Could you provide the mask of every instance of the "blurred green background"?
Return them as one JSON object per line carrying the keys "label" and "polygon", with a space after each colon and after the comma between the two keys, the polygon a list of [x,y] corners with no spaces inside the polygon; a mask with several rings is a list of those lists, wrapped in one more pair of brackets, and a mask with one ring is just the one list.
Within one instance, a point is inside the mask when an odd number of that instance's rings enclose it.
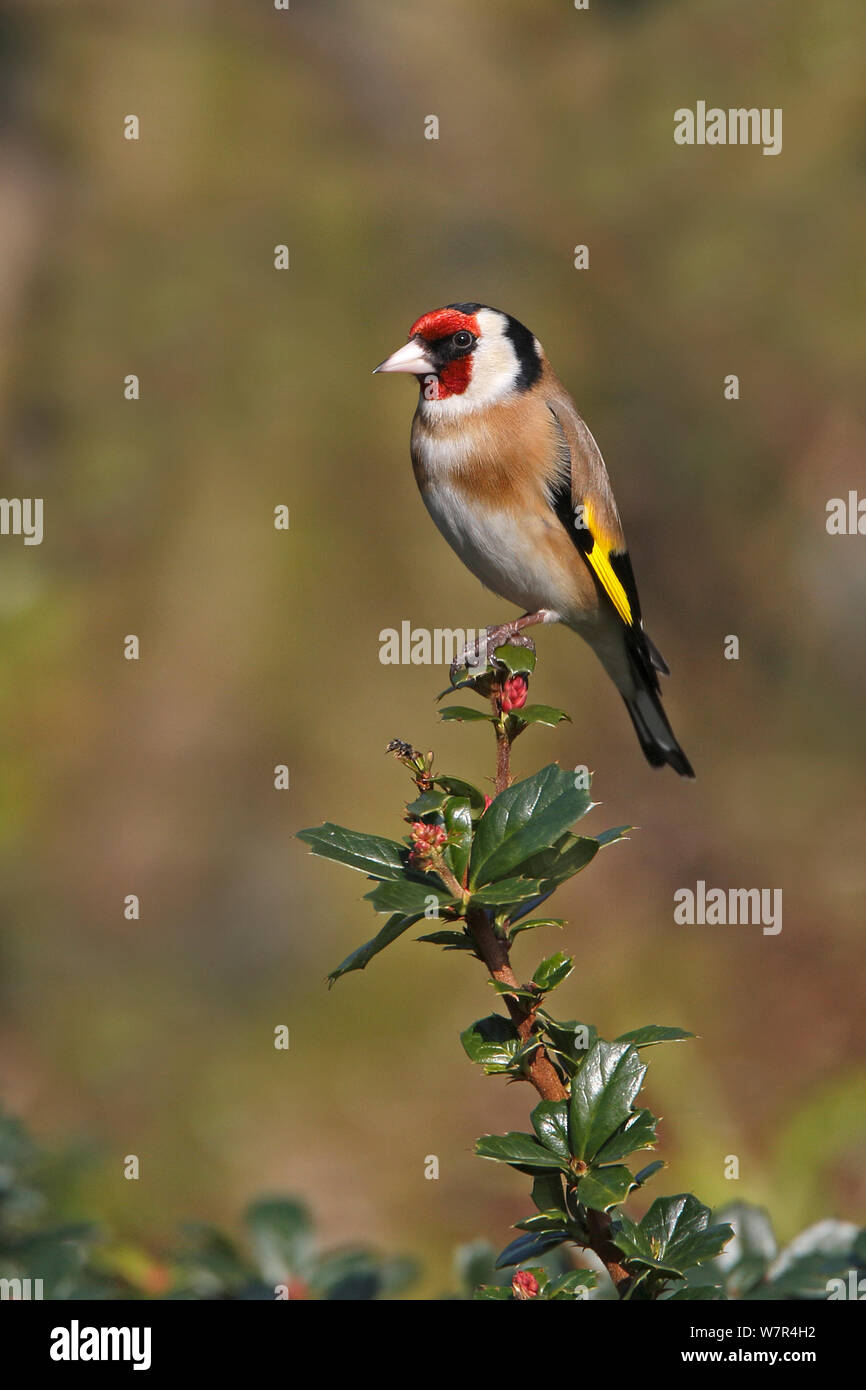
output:
{"label": "blurred green background", "polygon": [[[825,503],[863,484],[864,9],[853,0],[673,0],[566,3],[293,0],[287,14],[260,0],[20,2],[3,10],[0,253],[0,382],[4,495],[45,497],[43,546],[1,537],[0,1096],[47,1143],[84,1135],[97,1149],[76,1205],[157,1250],[185,1216],[230,1223],[256,1193],[293,1190],[310,1201],[326,1239],[355,1238],[420,1254],[441,1288],[454,1242],[481,1234],[500,1246],[527,1204],[519,1177],[473,1157],[475,1135],[525,1125],[529,1094],[484,1077],[465,1060],[456,1033],[492,1003],[480,968],[407,939],[328,994],[325,973],[376,928],[360,878],[310,858],[292,831],[326,819],[399,837],[406,776],[382,751],[394,735],[437,750],[440,767],[482,780],[493,770],[483,730],[436,724],[442,670],[380,665],[378,633],[387,626],[467,627],[509,616],[453,558],[425,514],[407,463],[413,384],[369,375],[422,311],[468,298],[508,308],[539,336],[598,439],[617,488],[650,630],[673,666],[666,707],[699,776],[694,786],[645,766],[621,704],[589,651],[564,629],[542,631],[535,698],[568,708],[574,725],[526,734],[515,754],[519,774],[554,758],[596,769],[594,831],[627,821],[641,827],[560,894],[556,907],[579,959],[556,1012],[593,1021],[607,1037],[648,1021],[684,1025],[702,1041],[654,1053],[648,1103],[662,1115],[663,1190],[769,1203],[782,1238],[820,1215],[863,1216],[862,906],[866,875],[863,538],[826,535]],[[675,146],[672,111],[696,103],[784,108],[784,152]],[[711,885],[783,889],[784,931],[674,925],[673,892],[701,878]],[[125,634],[140,636],[141,662],[121,659]],[[274,764],[289,764],[291,791],[273,790]],[[140,375],[141,401],[123,400],[123,377]],[[141,895],[141,921],[123,919],[126,894]],[[141,1181],[122,1179],[127,1153],[140,1155]],[[140,116],[141,140],[121,138],[126,114]],[[271,525],[278,503],[292,508],[288,534]],[[291,270],[273,269],[275,244],[290,246]],[[723,378],[738,373],[741,400],[724,400]],[[424,1181],[425,1155],[440,1156],[440,1181]],[[725,635],[740,636],[740,661],[723,659]],[[292,1030],[288,1054],[271,1044],[279,1023]],[[572,268],[577,243],[590,246],[590,270]],[[740,1156],[740,1182],[723,1179],[728,1154]],[[439,116],[440,140],[424,140],[426,115]],[[535,965],[536,939],[515,963]]]}

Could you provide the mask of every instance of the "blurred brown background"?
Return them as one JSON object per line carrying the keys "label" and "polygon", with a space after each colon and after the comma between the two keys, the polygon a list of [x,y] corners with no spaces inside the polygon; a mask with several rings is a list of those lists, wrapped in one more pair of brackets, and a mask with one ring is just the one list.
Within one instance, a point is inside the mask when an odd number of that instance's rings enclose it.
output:
{"label": "blurred brown background", "polygon": [[[287,14],[253,3],[20,2],[3,13],[0,253],[0,384],[4,495],[45,497],[43,546],[0,537],[2,662],[0,1096],[50,1144],[84,1135],[98,1147],[80,1202],[122,1234],[158,1246],[186,1216],[229,1222],[260,1191],[295,1191],[310,1200],[329,1240],[360,1238],[423,1256],[430,1290],[445,1284],[453,1243],[480,1234],[500,1245],[527,1203],[519,1177],[471,1155],[477,1133],[524,1125],[530,1097],[471,1068],[456,1033],[492,1007],[481,969],[406,939],[328,994],[325,973],[377,928],[360,877],[310,858],[291,833],[325,818],[399,837],[406,779],[382,751],[395,734],[437,751],[442,768],[482,780],[492,769],[483,730],[436,724],[442,670],[380,665],[378,635],[384,626],[473,627],[510,613],[463,570],[425,516],[407,463],[412,384],[369,376],[423,310],[468,298],[508,308],[540,337],[599,440],[618,491],[650,630],[674,668],[666,705],[700,778],[694,786],[645,766],[623,709],[588,650],[565,630],[542,631],[535,698],[567,707],[575,724],[528,734],[516,751],[519,773],[556,758],[596,769],[594,831],[627,821],[641,827],[559,895],[567,932],[523,945],[518,966],[565,945],[579,956],[556,1011],[595,1022],[607,1036],[649,1021],[683,1025],[702,1041],[653,1052],[649,1101],[662,1115],[663,1190],[768,1202],[784,1237],[819,1215],[863,1216],[866,1192],[856,1150],[866,1084],[860,1038],[864,837],[864,538],[826,535],[826,501],[863,485],[864,8],[850,0],[810,5],[732,0],[559,3],[294,0]],[[784,152],[675,146],[672,111],[695,102],[784,108]],[[785,928],[675,926],[672,894],[701,877],[713,886],[782,888]],[[122,1180],[124,1154],[141,1156],[141,1182]],[[125,634],[141,637],[141,662],[121,659]],[[291,791],[273,790],[273,766],[290,765]],[[289,534],[273,531],[276,504],[292,508]],[[140,375],[141,401],[123,400],[123,377]],[[273,1051],[277,1023],[291,1027],[291,1052]],[[141,921],[123,920],[127,893],[141,895]],[[121,138],[127,113],[142,121],[137,144]],[[273,269],[273,247],[289,244],[291,270]],[[741,1181],[723,1180],[727,1154],[740,1155]],[[589,244],[590,270],[572,268],[575,244]],[[738,373],[741,400],[724,400],[723,378]],[[723,659],[725,635],[740,636],[740,661]],[[440,1156],[441,1180],[423,1180],[428,1153]],[[440,117],[439,141],[422,138],[427,114]]]}

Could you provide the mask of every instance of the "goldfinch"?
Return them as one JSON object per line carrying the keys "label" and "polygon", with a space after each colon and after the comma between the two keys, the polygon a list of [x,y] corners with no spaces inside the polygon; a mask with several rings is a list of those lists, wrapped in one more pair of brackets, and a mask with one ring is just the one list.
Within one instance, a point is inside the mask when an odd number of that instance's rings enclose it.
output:
{"label": "goldfinch", "polygon": [[523,616],[488,633],[488,649],[534,623],[563,622],[587,641],[622,695],[646,758],[652,766],[671,765],[681,776],[694,777],[693,769],[675,737],[660,702],[658,673],[670,674],[665,661],[644,630],[637,589],[610,481],[598,446],[532,333],[509,314],[477,303],[456,303],[423,315],[411,326],[408,342],[375,368],[376,373],[403,372],[418,378],[420,393],[411,431],[411,454],[415,476],[425,505],[441,533],[482,584],[523,610]]}

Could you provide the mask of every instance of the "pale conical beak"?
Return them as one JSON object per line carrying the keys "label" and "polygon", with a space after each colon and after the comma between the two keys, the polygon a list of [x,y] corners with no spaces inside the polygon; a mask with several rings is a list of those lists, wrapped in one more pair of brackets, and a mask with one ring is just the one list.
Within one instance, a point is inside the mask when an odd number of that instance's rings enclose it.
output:
{"label": "pale conical beak", "polygon": [[424,345],[413,338],[374,369],[374,373],[399,372],[423,376],[435,372],[434,365]]}

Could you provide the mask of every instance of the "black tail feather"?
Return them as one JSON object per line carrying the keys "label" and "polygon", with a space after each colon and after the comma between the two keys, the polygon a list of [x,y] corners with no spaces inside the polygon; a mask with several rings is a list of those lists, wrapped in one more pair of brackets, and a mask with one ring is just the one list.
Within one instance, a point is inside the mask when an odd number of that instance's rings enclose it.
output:
{"label": "black tail feather", "polygon": [[647,761],[654,767],[669,765],[682,776],[694,778],[695,774],[688,759],[676,739],[661,703],[658,673],[669,674],[669,668],[658,650],[644,632],[642,626],[636,626],[627,631],[626,646],[635,694],[622,694]]}
{"label": "black tail feather", "polygon": [[642,685],[634,697],[623,697],[645,756],[650,764],[655,767],[670,765],[679,775],[694,778],[695,774],[689,761],[674,735],[663,709],[658,694],[652,689]]}

